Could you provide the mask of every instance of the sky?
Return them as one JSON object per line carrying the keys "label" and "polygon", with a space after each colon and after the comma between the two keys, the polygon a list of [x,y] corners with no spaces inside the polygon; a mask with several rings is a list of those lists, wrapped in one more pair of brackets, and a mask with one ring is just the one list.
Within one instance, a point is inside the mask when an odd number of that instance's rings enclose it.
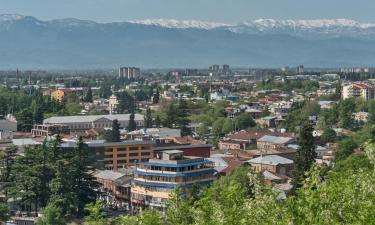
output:
{"label": "sky", "polygon": [[73,18],[93,20],[99,22],[106,22],[123,21],[139,19],[152,19],[159,18],[185,20],[200,20],[230,23],[234,23],[261,18],[280,19],[323,19],[345,18],[357,20],[361,22],[375,22],[375,0],[0,0],[0,14],[17,14],[33,16],[39,19],[45,20],[65,18]]}

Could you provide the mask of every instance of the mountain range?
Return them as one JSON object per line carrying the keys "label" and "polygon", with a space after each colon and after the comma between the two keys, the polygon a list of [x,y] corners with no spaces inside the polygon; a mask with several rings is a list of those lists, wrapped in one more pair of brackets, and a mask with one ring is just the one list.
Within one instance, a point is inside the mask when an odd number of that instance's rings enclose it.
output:
{"label": "mountain range", "polygon": [[362,23],[348,19],[296,20],[284,20],[262,19],[233,24],[199,21],[186,21],[159,19],[135,20],[123,22],[99,23],[93,21],[74,19],[63,19],[44,21],[28,16],[8,14],[0,16],[0,69],[28,68],[37,69],[81,69],[114,68],[121,66],[138,66],[144,68],[177,68],[194,67],[205,68],[212,64],[229,64],[235,67],[270,67],[293,66],[301,64],[310,67],[329,67],[370,66],[374,65],[375,53],[375,24],[369,23]]}

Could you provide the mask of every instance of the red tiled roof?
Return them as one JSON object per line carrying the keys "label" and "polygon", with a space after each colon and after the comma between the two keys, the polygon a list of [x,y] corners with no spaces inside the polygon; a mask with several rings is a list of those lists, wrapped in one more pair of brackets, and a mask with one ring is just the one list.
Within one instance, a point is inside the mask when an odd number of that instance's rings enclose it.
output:
{"label": "red tiled roof", "polygon": [[234,170],[244,164],[236,158],[232,157],[224,157],[222,158],[228,165],[229,166],[220,172],[222,172],[226,174],[229,174]]}
{"label": "red tiled roof", "polygon": [[242,130],[232,135],[229,135],[228,138],[234,140],[232,139],[239,140],[243,140],[247,141],[253,139],[258,139],[266,135],[270,135],[280,137],[292,137],[293,135],[294,134],[286,133],[273,132],[269,130],[251,130],[245,131],[247,130]]}

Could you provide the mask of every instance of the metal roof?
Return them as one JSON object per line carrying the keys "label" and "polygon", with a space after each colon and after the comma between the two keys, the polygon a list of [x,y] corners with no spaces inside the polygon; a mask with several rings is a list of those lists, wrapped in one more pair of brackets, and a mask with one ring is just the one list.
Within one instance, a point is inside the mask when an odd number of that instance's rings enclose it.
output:
{"label": "metal roof", "polygon": [[[75,123],[82,123],[87,122],[87,123],[96,121],[97,120],[104,118],[112,121],[116,119],[119,121],[128,121],[130,117],[130,114],[111,114],[109,115],[96,115],[76,116],[61,116],[51,117],[43,121],[44,124],[54,124]],[[143,115],[139,114],[135,114],[135,120],[142,120],[143,122],[144,118]]]}
{"label": "metal roof", "polygon": [[104,170],[102,171],[101,171],[97,174],[93,176],[100,179],[103,179],[110,180],[114,181],[124,176],[126,176],[127,175],[119,172],[117,172],[110,170]]}
{"label": "metal roof", "polygon": [[170,150],[177,150],[191,148],[212,148],[212,145],[206,144],[190,144],[188,145],[179,145],[167,146],[163,146],[157,147],[153,150],[159,151]]}
{"label": "metal roof", "polygon": [[268,135],[266,135],[264,136],[257,141],[264,142],[269,142],[277,144],[285,144],[290,142],[291,140],[292,142],[292,138],[286,137],[279,137]]}
{"label": "metal roof", "polygon": [[270,165],[289,164],[293,164],[293,160],[288,159],[280,156],[278,155],[265,155],[267,156],[262,156],[255,158],[252,159],[247,161],[248,163],[253,164],[261,164]]}

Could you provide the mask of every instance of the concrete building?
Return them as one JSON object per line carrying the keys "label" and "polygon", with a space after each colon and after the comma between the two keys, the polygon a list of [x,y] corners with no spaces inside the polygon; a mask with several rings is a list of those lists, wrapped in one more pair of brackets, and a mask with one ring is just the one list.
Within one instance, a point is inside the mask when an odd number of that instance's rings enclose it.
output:
{"label": "concrete building", "polygon": [[183,191],[189,188],[194,184],[205,185],[212,183],[215,179],[214,175],[215,171],[212,167],[212,162],[200,157],[184,157],[182,151],[176,150],[160,152],[155,159],[150,159],[149,163],[140,164],[134,172],[135,177],[132,183],[131,192],[131,198],[133,206],[137,209],[145,209],[165,211],[166,207],[166,202],[174,188],[178,187],[182,188]]}
{"label": "concrete building", "polygon": [[116,111],[117,107],[119,103],[116,95],[111,95],[109,99],[109,109],[108,107],[109,114],[114,114]]}
{"label": "concrete building", "polygon": [[140,68],[132,67],[122,67],[120,68],[119,69],[119,77],[121,78],[134,79],[139,78],[141,73]]}
{"label": "concrete building", "polygon": [[106,169],[116,171],[120,169],[136,165],[137,163],[141,163],[148,162],[150,158],[154,158],[154,148],[157,142],[151,141],[128,141],[124,142],[104,143],[90,143],[87,147],[95,149],[96,154],[98,159],[102,161]]}
{"label": "concrete building", "polygon": [[7,131],[13,131],[13,132],[17,131],[17,123],[16,119],[13,115],[9,114],[6,116],[0,116],[0,130]]}
{"label": "concrete building", "polygon": [[288,175],[290,176],[292,171],[294,167],[294,163],[293,160],[279,156],[280,155],[268,155],[264,156],[261,156],[247,161],[255,170],[257,172],[261,172],[266,170],[276,174]]}
{"label": "concrete building", "polygon": [[374,99],[375,95],[375,90],[374,86],[371,85],[366,83],[361,83],[358,82],[343,86],[342,91],[342,98],[345,99],[353,97],[356,98],[363,98],[361,99],[368,101],[366,100]]}
{"label": "concrete building", "polygon": [[55,124],[35,124],[34,126],[33,124],[33,128],[31,131],[33,137],[44,137],[51,136],[57,134],[65,134],[69,133],[69,128],[67,125]]}
{"label": "concrete building", "polygon": [[[78,116],[58,116],[49,118],[44,120],[43,123],[45,125],[51,125],[55,124],[64,125],[68,126],[70,131],[85,131],[94,128],[111,128],[113,120],[118,120],[120,127],[125,128],[127,127],[129,122],[130,114],[114,114],[112,115],[100,115]],[[137,127],[143,127],[144,121],[144,116],[140,114],[135,114],[135,120]]]}

